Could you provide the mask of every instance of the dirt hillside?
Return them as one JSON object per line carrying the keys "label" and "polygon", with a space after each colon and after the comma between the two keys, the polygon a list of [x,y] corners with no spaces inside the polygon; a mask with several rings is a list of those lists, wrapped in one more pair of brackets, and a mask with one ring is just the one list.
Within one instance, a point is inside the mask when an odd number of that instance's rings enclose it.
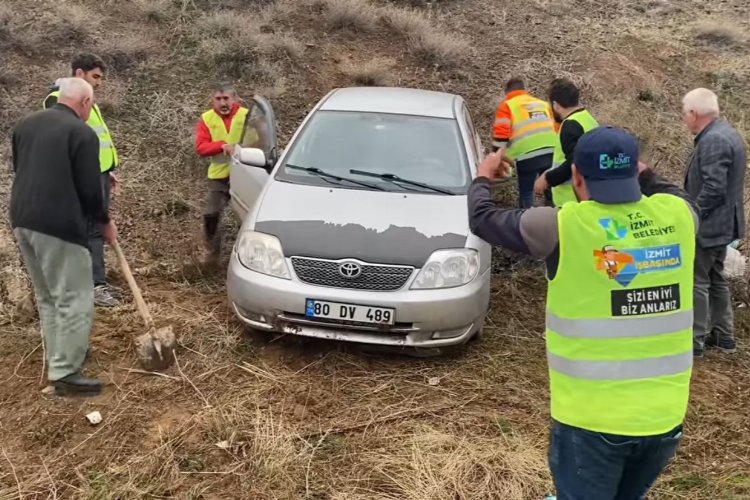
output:
{"label": "dirt hillside", "polygon": [[[553,489],[547,467],[548,391],[542,332],[545,282],[542,267],[498,252],[493,281],[493,308],[483,340],[452,357],[426,360],[363,353],[352,346],[246,334],[227,308],[223,273],[201,267],[198,235],[205,165],[192,152],[192,130],[207,104],[207,87],[217,79],[231,78],[246,99],[259,92],[273,101],[284,142],[315,103],[334,86],[395,85],[450,91],[464,95],[488,146],[493,112],[505,78],[521,74],[539,95],[554,76],[568,76],[583,86],[586,103],[602,121],[627,126],[644,141],[648,161],[660,160],[658,170],[679,181],[693,142],[680,121],[680,95],[698,85],[716,89],[726,116],[750,138],[750,19],[747,0],[516,0],[127,0],[2,0],[0,10],[0,163],[8,165],[8,134],[18,118],[39,107],[51,82],[68,73],[67,62],[79,49],[100,53],[111,67],[99,98],[122,158],[122,190],[113,203],[123,246],[159,322],[173,324],[180,337],[179,364],[161,377],[134,372],[133,337],[142,332],[136,310],[129,304],[97,314],[89,373],[108,382],[104,395],[87,401],[58,399],[42,394],[42,353],[37,319],[5,215],[11,178],[8,168],[0,168],[0,490],[0,498],[353,499],[534,499]],[[746,284],[737,284],[735,296],[740,353],[729,358],[710,353],[696,367],[685,439],[678,458],[654,489],[654,499],[750,499],[750,322]],[[94,409],[103,413],[103,423],[93,428],[83,416]],[[109,267],[112,281],[124,285],[113,258]],[[504,202],[515,203],[512,190],[503,194]]]}

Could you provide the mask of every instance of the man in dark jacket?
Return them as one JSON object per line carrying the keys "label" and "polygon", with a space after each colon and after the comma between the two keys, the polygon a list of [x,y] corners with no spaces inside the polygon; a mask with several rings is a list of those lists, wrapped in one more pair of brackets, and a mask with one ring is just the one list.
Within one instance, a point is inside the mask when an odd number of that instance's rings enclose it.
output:
{"label": "man in dark jacket", "polygon": [[49,380],[53,383],[57,394],[77,393],[94,394],[101,390],[101,382],[81,376],[80,371],[86,355],[94,311],[93,290],[91,283],[92,264],[87,227],[89,220],[102,224],[102,232],[106,242],[115,243],[116,228],[107,213],[100,182],[98,135],[86,124],[93,102],[93,88],[80,78],[61,79],[59,102],[47,110],[34,113],[22,120],[13,131],[12,150],[14,176],[10,204],[10,221],[26,267],[34,286],[47,354]]}
{"label": "man in dark jacket", "polygon": [[729,243],[744,236],[745,226],[743,199],[744,178],[747,158],[744,140],[727,121],[721,118],[717,95],[708,89],[698,88],[686,94],[683,100],[683,117],[688,128],[695,136],[695,148],[686,173],[685,189],[695,201],[700,213],[701,222],[697,240],[695,267],[694,320],[694,354],[701,358],[705,347],[715,347],[726,353],[736,352],[730,291],[727,281],[722,273]]}

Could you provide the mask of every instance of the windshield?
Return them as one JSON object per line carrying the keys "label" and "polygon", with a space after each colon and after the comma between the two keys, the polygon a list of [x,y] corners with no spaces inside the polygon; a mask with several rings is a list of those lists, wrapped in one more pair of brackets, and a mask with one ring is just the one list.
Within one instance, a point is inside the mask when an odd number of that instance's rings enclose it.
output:
{"label": "windshield", "polygon": [[[465,194],[471,181],[463,144],[457,122],[450,119],[374,113],[319,111],[310,119],[292,147],[277,175],[276,179],[305,184],[332,186],[325,179],[296,168],[287,168],[287,164],[298,167],[315,168],[340,177],[352,178],[351,169],[375,173],[394,174],[407,180],[435,186],[457,194]],[[441,194],[433,190],[390,182],[386,179],[355,177],[358,181],[366,181],[388,191],[417,192],[428,194]],[[339,187],[350,189],[369,189],[349,183],[341,183]]]}

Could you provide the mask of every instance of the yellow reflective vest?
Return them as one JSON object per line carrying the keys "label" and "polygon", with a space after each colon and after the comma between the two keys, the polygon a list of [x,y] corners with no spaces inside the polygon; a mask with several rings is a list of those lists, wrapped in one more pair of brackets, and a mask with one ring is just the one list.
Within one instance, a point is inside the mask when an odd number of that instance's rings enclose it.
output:
{"label": "yellow reflective vest", "polygon": [[[554,205],[559,207],[568,202],[576,202],[577,200],[572,184],[572,179],[568,179],[565,183],[552,187],[551,189]],[[598,122],[588,110],[583,109],[568,116],[561,124],[560,131],[562,131],[563,125],[568,120],[576,122],[580,124],[583,130],[584,134],[598,127]],[[553,160],[553,168],[558,167],[566,161],[566,157],[563,150],[560,136],[558,135],[555,145]]]}
{"label": "yellow reflective vest", "polygon": [[511,113],[512,121],[512,132],[509,146],[505,154],[511,159],[519,161],[541,155],[552,153],[558,140],[555,131],[551,109],[548,103],[528,94],[521,94],[507,101],[507,105]]}
{"label": "yellow reflective vest", "polygon": [[567,204],[558,211],[560,265],[548,288],[546,340],[550,379],[551,412],[554,419],[565,424],[593,431],[628,436],[645,436],[666,433],[682,423],[686,412],[693,359],[692,340],[693,312],[693,265],[695,249],[695,223],[692,212],[684,200],[668,194],[657,194],[635,203],[606,205],[591,201]]}
{"label": "yellow reflective vest", "polygon": [[[113,142],[110,132],[104,120],[98,105],[94,103],[89,117],[86,123],[95,131],[99,140],[99,155],[100,169],[102,173],[108,172],[118,166],[119,162],[118,154]],[[60,94],[60,90],[56,90],[48,94],[43,103],[43,108],[46,108],[47,99],[51,97],[58,99]]]}
{"label": "yellow reflective vest", "polygon": [[[240,107],[232,118],[229,131],[228,132],[221,116],[212,109],[202,114],[202,119],[210,131],[212,141],[223,141],[229,144],[239,144],[243,137],[245,125],[249,110],[244,107]],[[230,159],[228,155],[221,154],[212,157],[208,170],[208,179],[227,179],[230,175]]]}

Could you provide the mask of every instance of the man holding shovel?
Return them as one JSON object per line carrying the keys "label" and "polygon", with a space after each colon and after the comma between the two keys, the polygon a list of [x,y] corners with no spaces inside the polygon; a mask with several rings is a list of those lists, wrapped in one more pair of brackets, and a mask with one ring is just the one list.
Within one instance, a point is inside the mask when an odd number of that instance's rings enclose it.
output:
{"label": "man holding shovel", "polygon": [[86,123],[93,105],[93,88],[81,78],[65,78],[60,81],[60,93],[57,103],[46,110],[33,113],[21,121],[13,131],[12,141],[13,181],[10,205],[10,221],[26,267],[34,285],[48,362],[48,377],[58,395],[73,394],[92,395],[101,392],[102,383],[98,380],[84,377],[80,372],[86,356],[94,312],[94,293],[91,284],[92,262],[87,229],[89,220],[101,224],[103,237],[110,245],[116,242],[117,232],[114,222],[109,219],[100,182],[99,141],[96,134]]}

